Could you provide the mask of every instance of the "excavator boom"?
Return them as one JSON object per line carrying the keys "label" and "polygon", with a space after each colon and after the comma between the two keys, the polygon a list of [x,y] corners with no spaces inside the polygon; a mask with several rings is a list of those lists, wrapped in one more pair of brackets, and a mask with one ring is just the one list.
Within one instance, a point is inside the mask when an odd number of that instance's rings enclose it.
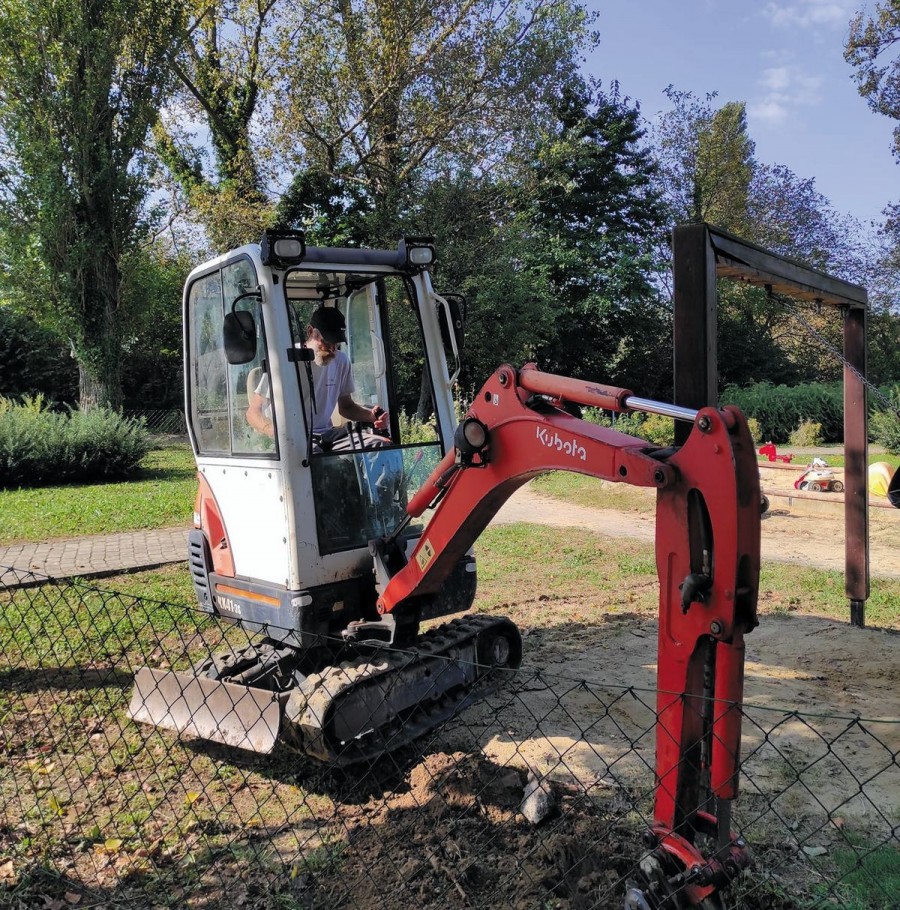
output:
{"label": "excavator boom", "polygon": [[[581,420],[567,411],[574,404],[624,411],[635,408],[665,412],[665,407],[634,398],[630,392],[506,365],[499,368],[482,388],[458,430],[455,444],[407,507],[413,517],[432,507],[435,511],[407,563],[382,586],[377,608],[384,617],[432,594],[514,491],[536,475],[553,470],[573,471],[605,480],[657,489],[656,556],[660,590],[659,608],[656,791],[652,838],[660,853],[659,866],[674,873],[691,903],[698,903],[737,874],[748,860],[744,847],[730,832],[730,807],[738,788],[744,660],[744,634],[756,627],[760,540],[760,487],[754,447],[744,416],[735,408],[682,411],[677,416],[693,419],[693,430],[683,447],[666,448]],[[696,846],[702,837],[714,840],[717,851],[709,858]]]}

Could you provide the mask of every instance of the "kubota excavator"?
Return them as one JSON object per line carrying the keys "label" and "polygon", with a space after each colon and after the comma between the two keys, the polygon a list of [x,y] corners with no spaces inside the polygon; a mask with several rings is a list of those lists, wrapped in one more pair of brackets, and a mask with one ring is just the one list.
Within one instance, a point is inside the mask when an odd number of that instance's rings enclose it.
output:
{"label": "kubota excavator", "polygon": [[[323,761],[342,764],[375,759],[434,728],[491,685],[499,670],[518,667],[523,649],[516,625],[503,617],[463,616],[421,634],[423,621],[466,612],[474,602],[476,573],[472,545],[513,491],[543,472],[561,470],[657,489],[656,555],[660,586],[655,809],[642,869],[626,894],[626,910],[663,910],[691,906],[719,907],[719,892],[748,862],[746,846],[731,833],[730,807],[738,788],[745,633],[755,628],[759,568],[760,490],[754,447],[743,415],[735,408],[693,410],[638,398],[629,391],[503,364],[485,383],[460,423],[455,416],[452,389],[459,367],[465,301],[435,293],[429,276],[435,248],[427,238],[407,238],[393,251],[307,247],[302,233],[268,231],[259,245],[248,245],[198,267],[189,276],[184,294],[186,413],[200,478],[188,559],[200,607],[258,633],[257,644],[217,654],[188,673],[142,669],[137,675],[129,713],[137,720],[258,752],[269,752],[281,738]],[[314,308],[338,307],[344,318],[357,401],[389,412],[390,445],[367,449],[359,426],[344,429],[360,445],[330,449],[315,431],[314,364],[305,329]],[[694,425],[684,446],[664,448],[575,417],[577,406],[663,414]],[[271,404],[272,436],[257,433],[247,420],[251,399],[263,388]],[[431,417],[429,425],[407,420],[401,404]]]}

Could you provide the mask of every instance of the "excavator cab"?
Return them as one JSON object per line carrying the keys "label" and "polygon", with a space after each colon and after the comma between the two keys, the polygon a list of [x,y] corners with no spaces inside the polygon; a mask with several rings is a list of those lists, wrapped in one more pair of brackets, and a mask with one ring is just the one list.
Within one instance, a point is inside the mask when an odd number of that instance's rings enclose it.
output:
{"label": "excavator cab", "polygon": [[[184,300],[188,426],[201,480],[192,538],[192,570],[201,606],[224,616],[301,634],[340,630],[349,618],[341,614],[330,631],[306,620],[295,604],[310,601],[316,615],[342,613],[334,604],[350,602],[334,587],[355,588],[349,600],[374,602],[369,541],[398,531],[406,547],[417,541],[423,523],[407,521],[405,506],[451,445],[455,425],[450,368],[458,369],[460,327],[453,307],[433,291],[428,270],[435,251],[429,241],[406,241],[395,251],[308,248],[298,234],[269,232],[261,245],[247,246],[196,268],[188,278]],[[389,412],[388,442],[377,449],[366,448],[367,428],[345,424],[339,413],[317,415],[307,329],[313,312],[320,307],[336,308],[343,315],[356,402],[366,407]],[[253,428],[247,416],[255,395],[263,399],[271,434]],[[332,449],[319,432],[324,421],[346,442]]]}
{"label": "excavator cab", "polygon": [[[199,486],[189,540],[189,567],[200,608],[264,637],[259,648],[218,658],[192,674],[143,669],[138,673],[130,713],[137,720],[257,751],[270,751],[278,738],[287,694],[336,661],[347,659],[346,630],[378,621],[376,569],[369,542],[390,537],[394,561],[403,561],[418,541],[427,518],[411,520],[405,507],[452,446],[457,422],[451,388],[459,371],[461,305],[435,293],[429,276],[435,248],[428,238],[406,238],[393,251],[308,247],[301,233],[268,231],[260,243],[245,246],[196,267],[187,278],[183,301],[187,427],[197,463]],[[339,309],[343,318],[356,404],[389,412],[388,436],[377,449],[365,446],[370,428],[344,423],[339,413],[318,415],[314,393],[314,353],[306,341],[310,317],[320,307]],[[412,605],[382,639],[401,646],[415,643],[420,621],[470,609],[476,590],[475,560],[468,549],[460,554],[440,591]],[[367,730],[368,719],[351,706],[338,719],[342,729]],[[253,405],[264,413],[263,432],[250,421]],[[327,444],[335,435],[345,440],[341,446]]]}

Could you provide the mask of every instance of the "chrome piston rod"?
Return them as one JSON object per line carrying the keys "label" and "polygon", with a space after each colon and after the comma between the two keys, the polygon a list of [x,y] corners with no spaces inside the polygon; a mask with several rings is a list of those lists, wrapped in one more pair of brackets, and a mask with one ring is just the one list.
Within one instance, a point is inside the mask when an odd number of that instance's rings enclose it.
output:
{"label": "chrome piston rod", "polygon": [[628,396],[624,402],[625,406],[631,410],[660,415],[682,421],[693,423],[700,411],[697,410],[634,396]]}

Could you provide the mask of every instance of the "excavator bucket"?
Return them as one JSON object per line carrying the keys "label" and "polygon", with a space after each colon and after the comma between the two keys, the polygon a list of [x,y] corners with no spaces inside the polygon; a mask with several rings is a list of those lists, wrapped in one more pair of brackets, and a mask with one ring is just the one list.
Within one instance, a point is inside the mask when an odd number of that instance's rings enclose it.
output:
{"label": "excavator bucket", "polygon": [[138,671],[128,713],[133,720],[246,750],[266,754],[272,752],[278,739],[283,707],[273,691],[218,681],[205,677],[171,671],[154,670],[146,667]]}

